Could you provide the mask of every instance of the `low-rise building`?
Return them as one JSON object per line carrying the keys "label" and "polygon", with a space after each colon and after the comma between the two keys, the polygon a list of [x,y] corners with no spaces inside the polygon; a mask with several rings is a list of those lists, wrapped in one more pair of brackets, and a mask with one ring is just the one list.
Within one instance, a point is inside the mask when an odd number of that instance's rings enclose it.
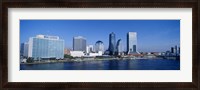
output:
{"label": "low-rise building", "polygon": [[84,56],[84,52],[82,51],[70,51],[70,55],[73,57],[83,57]]}
{"label": "low-rise building", "polygon": [[100,51],[97,53],[89,53],[88,56],[96,57],[97,56],[102,56],[104,54],[102,53],[104,52]]}

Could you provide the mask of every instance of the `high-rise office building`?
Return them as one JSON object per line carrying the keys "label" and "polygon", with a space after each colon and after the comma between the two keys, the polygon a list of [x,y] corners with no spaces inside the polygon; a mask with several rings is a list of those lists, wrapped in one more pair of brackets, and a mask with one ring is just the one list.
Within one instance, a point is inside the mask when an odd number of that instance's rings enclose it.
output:
{"label": "high-rise office building", "polygon": [[29,45],[26,41],[25,43],[22,43],[20,47],[20,56],[28,57],[28,49]]}
{"label": "high-rise office building", "polygon": [[127,35],[127,53],[130,54],[138,53],[137,50],[137,33],[135,32],[128,32]]}
{"label": "high-rise office building", "polygon": [[20,56],[23,56],[24,52],[24,43],[21,43],[20,46]]}
{"label": "high-rise office building", "polygon": [[73,40],[73,50],[76,51],[82,51],[86,52],[86,38],[85,38],[81,36],[77,36],[79,37],[74,37]]}
{"label": "high-rise office building", "polygon": [[23,56],[28,57],[28,49],[29,45],[26,41],[24,44],[24,51]]}
{"label": "high-rise office building", "polygon": [[171,53],[174,53],[174,47],[171,47]]}
{"label": "high-rise office building", "polygon": [[103,54],[104,52],[104,45],[102,41],[97,41],[95,44],[95,52],[97,53],[101,51]]}
{"label": "high-rise office building", "polygon": [[178,51],[178,48],[176,44],[175,47],[175,53],[174,51],[175,55],[177,55]]}
{"label": "high-rise office building", "polygon": [[117,42],[116,48],[117,50],[117,54],[120,55],[123,53],[122,40],[120,38]]}
{"label": "high-rise office building", "polygon": [[116,38],[114,33],[112,32],[113,33],[109,34],[109,53],[110,55],[114,55],[116,51]]}
{"label": "high-rise office building", "polygon": [[29,44],[28,57],[33,57],[34,59],[35,60],[42,59],[44,60],[53,58],[54,59],[63,59],[64,57],[64,40],[61,39],[60,40],[58,36],[54,36],[40,35],[35,36],[37,37],[33,37],[29,38]]}

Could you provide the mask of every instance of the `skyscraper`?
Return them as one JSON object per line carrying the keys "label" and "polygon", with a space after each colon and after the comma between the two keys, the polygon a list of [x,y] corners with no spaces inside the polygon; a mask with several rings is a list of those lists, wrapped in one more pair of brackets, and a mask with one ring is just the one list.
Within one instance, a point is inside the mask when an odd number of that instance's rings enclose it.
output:
{"label": "skyscraper", "polygon": [[86,52],[86,39],[84,37],[80,36],[76,37],[74,37],[73,40],[73,50],[76,51],[82,51]]}
{"label": "skyscraper", "polygon": [[130,54],[138,53],[137,50],[137,33],[135,32],[128,32],[127,35],[127,53]]}
{"label": "skyscraper", "polygon": [[123,50],[122,44],[122,40],[120,38],[117,42],[116,48],[117,50],[117,54],[120,55],[122,54]]}
{"label": "skyscraper", "polygon": [[59,38],[58,36],[54,36],[40,35],[35,36],[37,37],[33,37],[29,38],[29,46],[28,55],[29,57],[33,57],[35,61],[36,60],[39,58],[42,59],[45,59],[43,60],[52,58],[57,59],[63,59],[64,57],[64,40],[60,39]]}
{"label": "skyscraper", "polygon": [[109,53],[110,55],[114,55],[116,51],[116,41],[115,34],[112,32],[113,33],[109,34]]}
{"label": "skyscraper", "polygon": [[24,44],[24,51],[23,56],[28,57],[28,49],[29,45],[26,41]]}
{"label": "skyscraper", "polygon": [[104,51],[104,45],[102,41],[97,41],[95,44],[95,51],[97,54],[100,50],[101,51],[103,55]]}
{"label": "skyscraper", "polygon": [[174,47],[171,47],[171,53],[174,53]]}
{"label": "skyscraper", "polygon": [[176,56],[178,52],[178,48],[176,44],[175,46],[175,54]]}
{"label": "skyscraper", "polygon": [[24,43],[21,43],[20,46],[20,56],[23,56],[24,52]]}
{"label": "skyscraper", "polygon": [[20,56],[28,57],[28,49],[29,45],[26,41],[25,43],[22,43],[20,47]]}

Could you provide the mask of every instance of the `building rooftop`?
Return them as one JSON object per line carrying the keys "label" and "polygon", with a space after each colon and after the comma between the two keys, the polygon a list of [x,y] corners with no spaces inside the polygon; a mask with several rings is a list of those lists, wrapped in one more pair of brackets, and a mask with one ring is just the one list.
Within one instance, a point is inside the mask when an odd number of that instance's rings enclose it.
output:
{"label": "building rooftop", "polygon": [[87,39],[82,36],[73,37],[76,39]]}
{"label": "building rooftop", "polygon": [[48,39],[55,40],[59,40],[59,37],[58,36],[54,36],[44,35],[39,34],[41,35],[36,35],[36,38]]}

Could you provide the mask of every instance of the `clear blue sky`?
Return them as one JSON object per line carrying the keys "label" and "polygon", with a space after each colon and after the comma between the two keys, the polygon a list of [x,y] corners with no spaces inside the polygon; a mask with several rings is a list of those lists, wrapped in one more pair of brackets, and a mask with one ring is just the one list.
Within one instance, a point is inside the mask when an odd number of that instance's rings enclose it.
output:
{"label": "clear blue sky", "polygon": [[149,51],[162,52],[171,49],[169,48],[176,45],[180,46],[180,20],[20,20],[20,43],[27,42],[29,38],[29,37],[33,37],[39,34],[58,36],[62,39],[66,40],[65,41],[65,47],[68,48],[72,48],[72,41],[74,36],[82,36],[86,38],[87,40],[87,45],[91,45],[90,44],[94,45],[96,41],[101,40],[104,44],[107,50],[108,47],[109,37],[109,33],[114,32],[116,35],[116,42],[118,39],[122,39],[123,45],[126,51],[126,38],[127,32],[137,32],[138,44],[138,51],[141,52],[151,52]]}

